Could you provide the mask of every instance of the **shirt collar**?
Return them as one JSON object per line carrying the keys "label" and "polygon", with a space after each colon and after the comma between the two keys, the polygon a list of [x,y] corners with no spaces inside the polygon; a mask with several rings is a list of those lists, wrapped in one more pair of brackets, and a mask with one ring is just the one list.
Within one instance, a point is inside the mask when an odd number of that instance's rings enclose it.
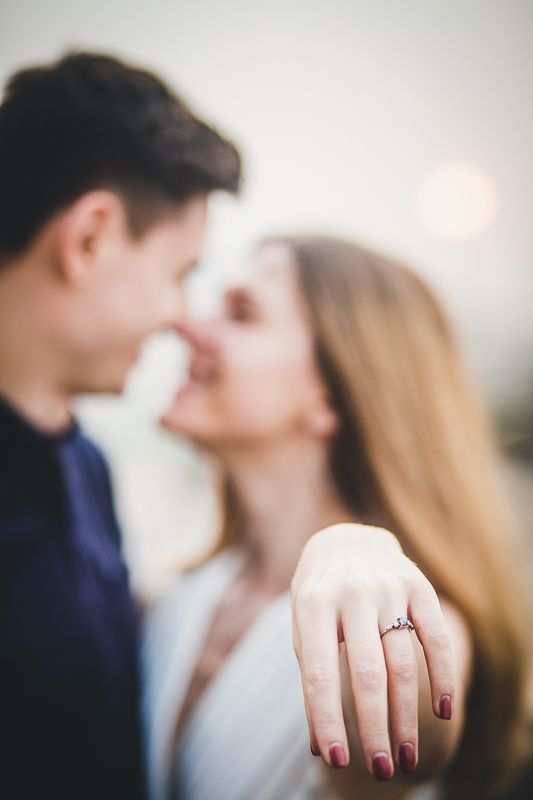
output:
{"label": "shirt collar", "polygon": [[31,450],[35,448],[39,450],[53,448],[58,444],[74,436],[80,428],[74,418],[71,423],[59,432],[50,433],[41,429],[28,420],[4,398],[0,395],[0,440],[2,449],[11,445]]}

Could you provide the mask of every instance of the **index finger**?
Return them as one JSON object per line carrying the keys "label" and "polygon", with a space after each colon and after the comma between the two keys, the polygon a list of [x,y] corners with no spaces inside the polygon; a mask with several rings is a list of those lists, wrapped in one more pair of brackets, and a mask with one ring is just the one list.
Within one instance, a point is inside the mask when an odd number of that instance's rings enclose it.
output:
{"label": "index finger", "polygon": [[347,766],[349,758],[349,752],[342,708],[338,634],[336,615],[332,606],[317,597],[297,595],[293,604],[293,612],[294,644],[302,675],[302,680],[306,711],[313,740],[324,760],[328,765],[337,768]]}

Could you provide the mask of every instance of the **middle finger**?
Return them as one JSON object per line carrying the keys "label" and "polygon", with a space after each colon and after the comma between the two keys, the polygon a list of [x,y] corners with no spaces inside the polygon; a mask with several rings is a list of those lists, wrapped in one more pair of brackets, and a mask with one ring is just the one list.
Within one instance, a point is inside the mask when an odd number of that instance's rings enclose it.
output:
{"label": "middle finger", "polygon": [[346,653],[352,687],[361,746],[369,772],[379,780],[388,780],[392,777],[393,771],[388,725],[387,679],[385,659],[376,619],[370,615],[364,615],[360,612],[356,615],[348,613],[342,618],[342,623],[346,648]]}

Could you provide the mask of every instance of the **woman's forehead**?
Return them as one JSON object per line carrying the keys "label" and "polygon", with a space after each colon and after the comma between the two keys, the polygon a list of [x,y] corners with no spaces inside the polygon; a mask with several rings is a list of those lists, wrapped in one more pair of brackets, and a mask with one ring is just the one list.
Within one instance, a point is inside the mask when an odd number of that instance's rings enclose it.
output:
{"label": "woman's forehead", "polygon": [[292,254],[286,245],[279,243],[268,243],[261,246],[257,252],[250,258],[237,275],[236,283],[243,288],[258,289],[262,288],[280,290],[285,287],[286,293],[293,293],[297,288],[296,266]]}
{"label": "woman's forehead", "polygon": [[287,245],[280,243],[267,243],[261,247],[245,266],[240,276],[241,280],[236,283],[229,291],[235,295],[247,297],[267,314],[269,318],[282,320],[285,327],[303,326],[307,329],[309,322],[307,307],[302,294],[298,276],[297,264],[294,256]]}

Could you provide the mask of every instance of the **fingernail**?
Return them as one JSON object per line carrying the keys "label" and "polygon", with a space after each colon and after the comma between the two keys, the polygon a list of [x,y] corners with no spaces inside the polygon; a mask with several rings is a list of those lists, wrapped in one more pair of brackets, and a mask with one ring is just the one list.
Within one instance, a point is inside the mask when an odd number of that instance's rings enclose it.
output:
{"label": "fingernail", "polygon": [[392,766],[388,754],[385,752],[380,752],[375,754],[372,763],[372,772],[377,781],[389,781],[392,777]]}
{"label": "fingernail", "polygon": [[310,747],[310,749],[313,756],[317,757],[321,754],[320,753],[317,748],[316,750],[311,742]]}
{"label": "fingernail", "polygon": [[452,708],[451,697],[448,695],[442,695],[440,702],[440,718],[444,720],[450,720],[452,715]]}
{"label": "fingernail", "polygon": [[331,766],[336,769],[345,767],[347,764],[347,760],[344,748],[341,743],[332,743],[329,748],[329,753]]}
{"label": "fingernail", "polygon": [[405,773],[412,773],[415,771],[416,765],[415,749],[412,743],[406,742],[401,745],[399,749],[399,761],[400,769]]}

